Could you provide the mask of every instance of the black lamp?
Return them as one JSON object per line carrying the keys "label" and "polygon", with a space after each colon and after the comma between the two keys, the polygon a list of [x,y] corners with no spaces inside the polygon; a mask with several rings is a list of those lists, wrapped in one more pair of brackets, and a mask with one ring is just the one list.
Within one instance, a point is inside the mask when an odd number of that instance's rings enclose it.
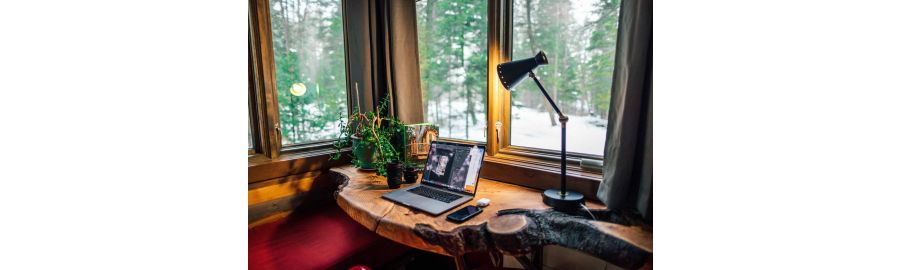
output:
{"label": "black lamp", "polygon": [[505,89],[510,90],[524,80],[526,76],[531,77],[538,86],[545,97],[558,115],[561,126],[561,158],[560,189],[548,189],[543,192],[543,202],[557,210],[566,211],[571,211],[576,209],[583,203],[584,199],[583,194],[573,191],[567,191],[566,186],[566,125],[568,118],[560,110],[544,88],[541,83],[532,71],[537,67],[548,63],[547,57],[542,50],[535,57],[513,61],[497,65],[498,76]]}

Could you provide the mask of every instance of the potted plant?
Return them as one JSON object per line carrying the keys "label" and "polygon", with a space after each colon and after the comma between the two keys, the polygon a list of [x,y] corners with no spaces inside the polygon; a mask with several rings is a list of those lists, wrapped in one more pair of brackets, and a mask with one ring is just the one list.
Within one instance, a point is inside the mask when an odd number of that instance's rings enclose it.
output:
{"label": "potted plant", "polygon": [[362,113],[355,111],[349,116],[346,123],[342,119],[340,125],[340,135],[338,139],[333,145],[337,152],[332,155],[331,159],[339,159],[342,153],[342,149],[348,146],[352,147],[351,163],[359,169],[375,170],[378,175],[388,176],[388,163],[400,162],[400,155],[393,143],[403,126],[401,122],[385,114],[388,104],[388,100],[384,99],[375,111]]}
{"label": "potted plant", "polygon": [[416,183],[417,181],[419,170],[418,165],[416,162],[410,161],[409,160],[404,162],[404,168],[403,175],[405,184],[406,183]]}

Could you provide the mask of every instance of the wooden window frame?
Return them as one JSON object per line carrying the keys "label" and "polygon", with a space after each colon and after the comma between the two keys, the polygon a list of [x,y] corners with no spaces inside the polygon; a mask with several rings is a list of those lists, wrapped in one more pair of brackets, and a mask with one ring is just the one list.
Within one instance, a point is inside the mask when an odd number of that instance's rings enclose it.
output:
{"label": "wooden window frame", "polygon": [[[334,140],[311,142],[296,145],[282,146],[277,95],[275,87],[275,68],[271,34],[268,0],[249,0],[250,47],[249,94],[253,140],[253,147],[249,152],[249,178],[251,182],[316,170],[348,162],[348,157],[335,162],[327,158],[337,151],[331,147]],[[488,131],[485,142],[445,138],[441,140],[454,141],[484,145],[488,150],[481,176],[493,179],[541,189],[556,187],[559,170],[559,151],[510,145],[510,93],[502,88],[494,67],[510,60],[512,53],[512,0],[488,0],[488,37],[487,120]],[[598,172],[583,170],[579,165],[581,158],[602,159],[602,156],[573,153],[569,153],[567,170],[569,178],[569,186],[592,198],[603,176]],[[351,61],[347,42],[347,31],[345,26],[344,33],[345,62]],[[347,86],[351,85],[349,69],[345,68]],[[342,14],[346,14],[347,3],[342,3]],[[499,130],[495,125],[498,121],[502,125]],[[347,17],[343,16],[344,25],[347,26]],[[350,91],[346,91],[350,101]],[[350,149],[341,149],[342,153]],[[348,115],[351,108],[348,104]]]}
{"label": "wooden window frame", "polygon": [[[257,163],[267,160],[278,160],[326,156],[338,152],[332,146],[337,139],[321,140],[312,141],[289,145],[282,145],[281,126],[278,105],[273,42],[268,0],[249,0],[250,48],[250,91],[249,95],[254,146],[250,153],[250,164]],[[350,76],[347,63],[349,60],[345,56],[345,74],[346,86],[350,85]],[[345,55],[349,56],[346,40],[348,31],[344,27],[344,45]],[[342,2],[342,19],[345,26],[348,20],[343,15],[346,10]],[[348,116],[352,107],[348,103],[346,112]],[[350,100],[349,88],[344,90]],[[340,149],[341,153],[349,149]]]}
{"label": "wooden window frame", "polygon": [[[549,188],[559,184],[555,181],[539,180],[521,180],[537,178],[551,178],[560,174],[559,164],[561,157],[558,150],[552,150],[512,145],[510,141],[511,135],[511,97],[510,92],[504,89],[500,83],[495,66],[511,60],[512,52],[513,0],[490,0],[488,10],[488,99],[488,126],[493,127],[488,133],[486,167],[516,168],[520,173],[512,173],[508,170],[496,173],[489,169],[486,175],[490,178],[540,188]],[[571,186],[575,182],[574,186],[580,186],[588,190],[580,190],[592,198],[596,187],[602,179],[602,173],[581,168],[580,163],[582,159],[603,160],[602,155],[596,155],[572,152],[567,152],[567,173]],[[495,128],[498,122],[501,128]]]}

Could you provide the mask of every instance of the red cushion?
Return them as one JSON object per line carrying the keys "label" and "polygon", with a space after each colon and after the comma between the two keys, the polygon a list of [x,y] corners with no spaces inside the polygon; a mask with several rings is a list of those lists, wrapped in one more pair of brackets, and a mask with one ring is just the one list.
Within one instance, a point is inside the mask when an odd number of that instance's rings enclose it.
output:
{"label": "red cushion", "polygon": [[334,204],[304,213],[297,212],[284,219],[252,228],[249,232],[249,269],[324,269],[333,268],[355,256],[359,255],[379,242],[388,241],[375,234],[353,220]]}

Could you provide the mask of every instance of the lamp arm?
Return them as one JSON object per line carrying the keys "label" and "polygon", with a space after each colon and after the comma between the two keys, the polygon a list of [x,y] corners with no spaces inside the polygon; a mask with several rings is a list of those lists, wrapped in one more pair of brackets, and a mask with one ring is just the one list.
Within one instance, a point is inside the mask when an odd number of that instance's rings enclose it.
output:
{"label": "lamp arm", "polygon": [[560,196],[565,198],[567,194],[567,177],[566,168],[567,164],[566,141],[566,128],[568,117],[564,115],[544,88],[533,72],[529,70],[529,75],[535,82],[538,86],[545,97],[551,105],[558,115],[561,126],[561,145],[560,174]]}
{"label": "lamp arm", "polygon": [[561,111],[550,96],[541,83],[532,71],[529,71],[529,77],[531,77],[535,82],[538,86],[541,91],[552,107],[558,115],[561,121],[564,117],[567,121],[568,118]]}

